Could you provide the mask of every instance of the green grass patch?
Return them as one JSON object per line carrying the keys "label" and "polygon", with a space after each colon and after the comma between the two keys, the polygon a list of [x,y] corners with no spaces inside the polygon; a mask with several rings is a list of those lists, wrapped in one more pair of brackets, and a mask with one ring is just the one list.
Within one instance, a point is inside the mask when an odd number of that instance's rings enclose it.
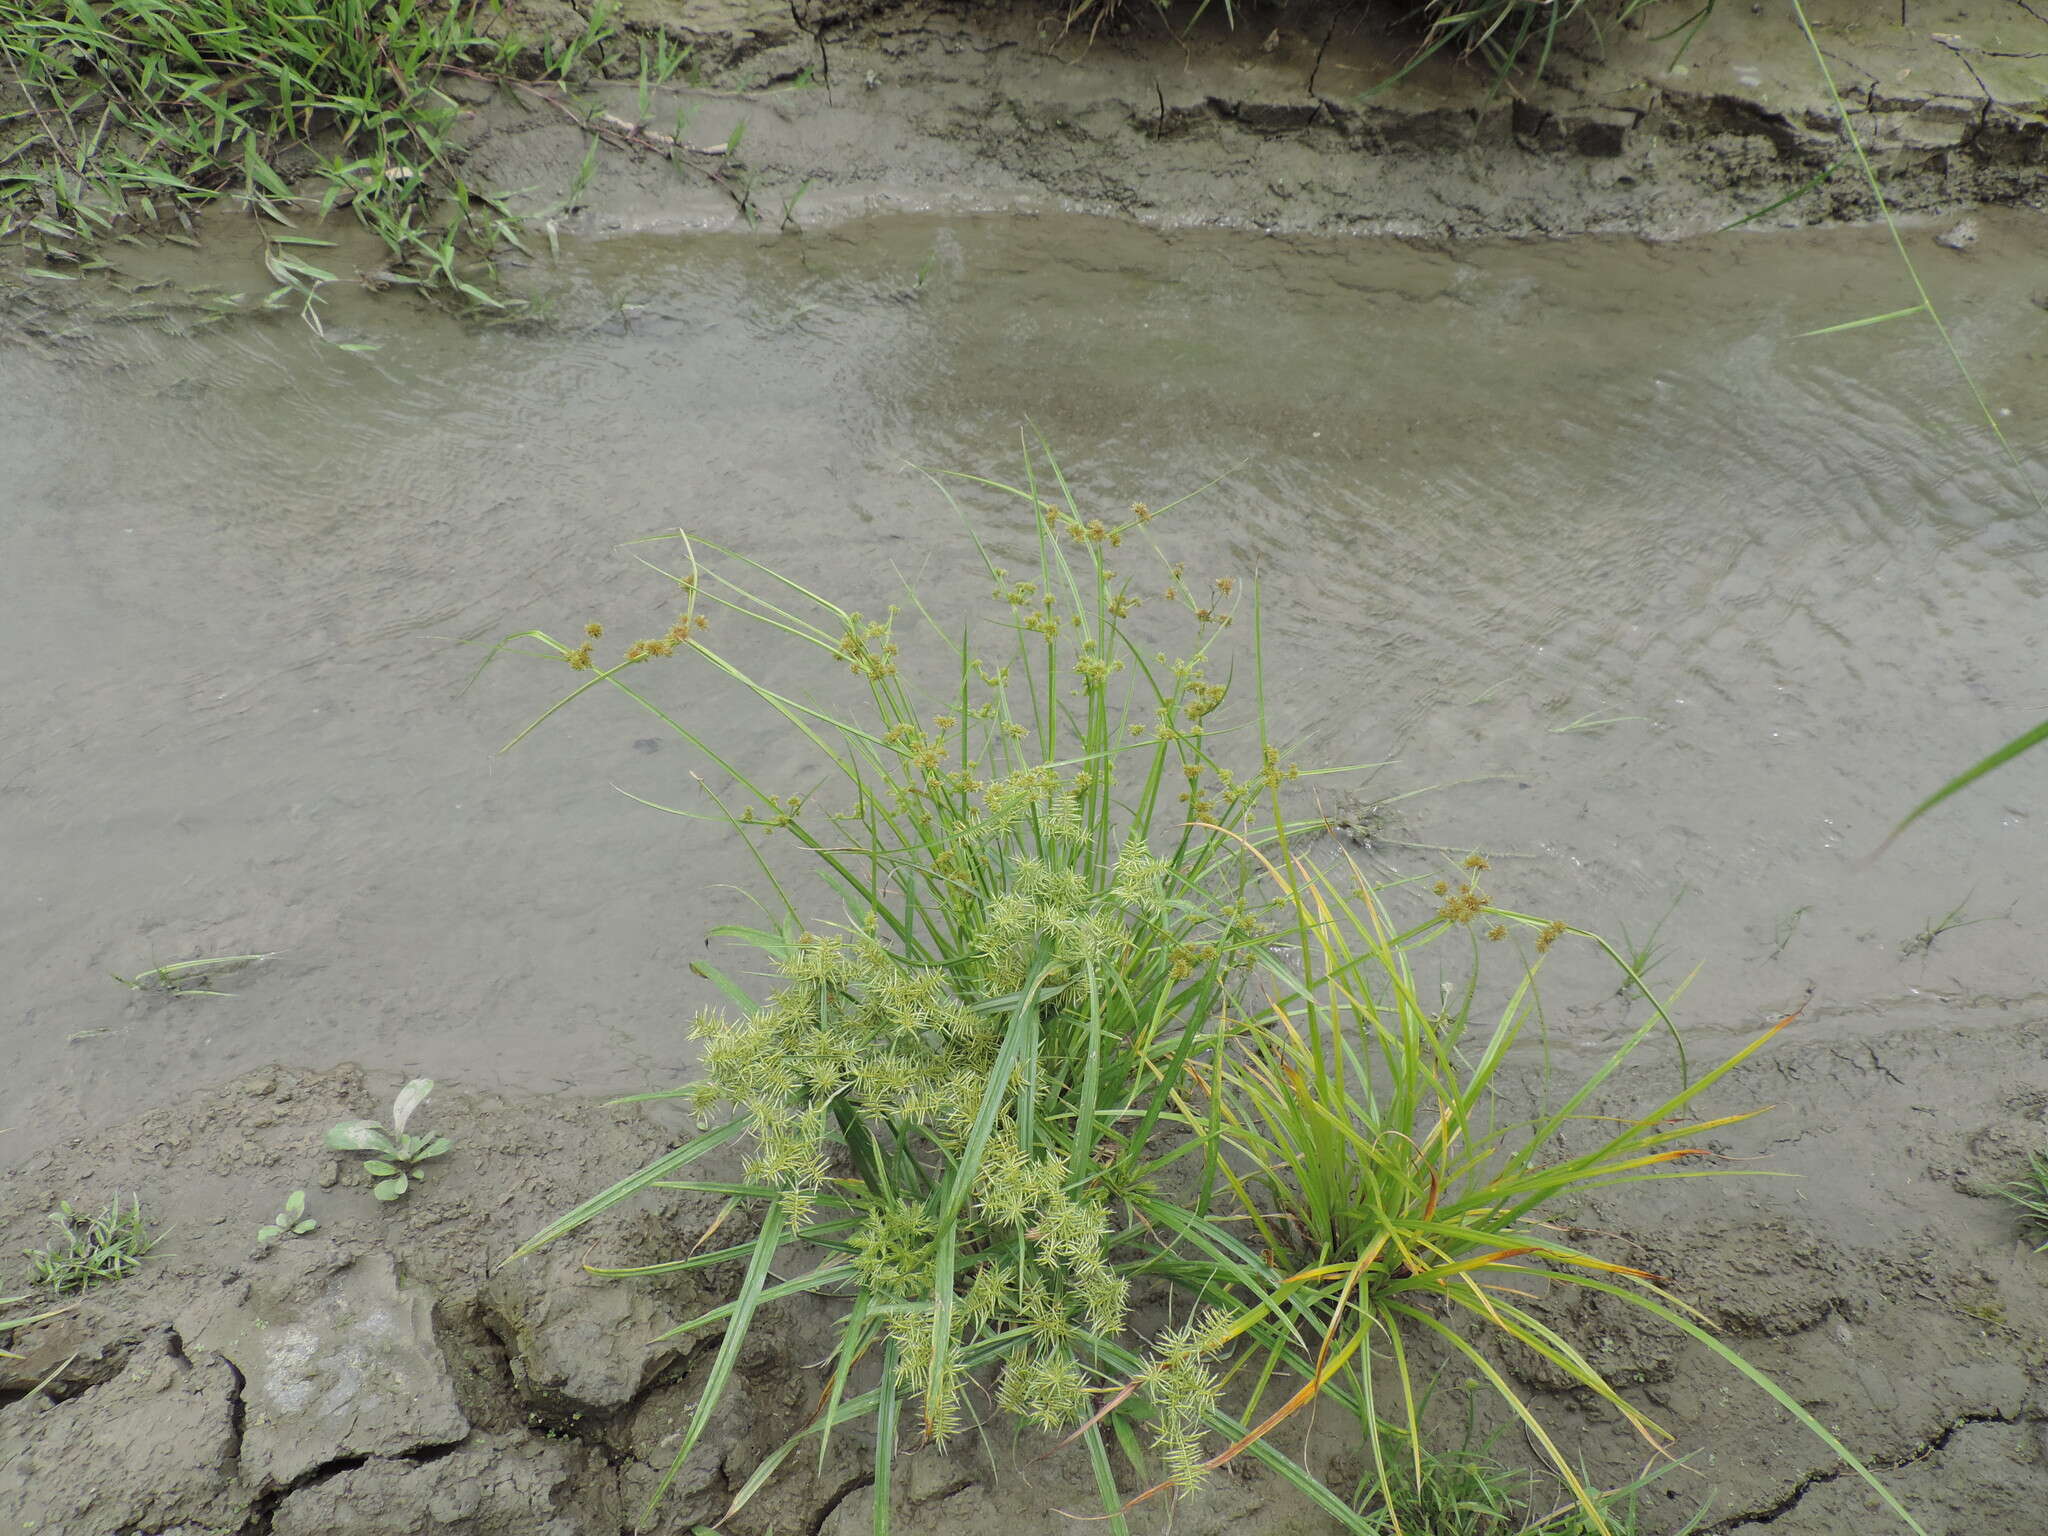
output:
{"label": "green grass patch", "polygon": [[[1574,27],[1581,28],[1598,44],[1609,32],[1640,21],[1644,14],[1656,8],[1661,18],[1676,9],[1668,0],[1425,0],[1410,18],[1424,33],[1414,64],[1443,51],[1483,63],[1494,71],[1497,81],[1513,70],[1526,66],[1539,75],[1559,45],[1571,37]],[[1715,0],[1700,0],[1657,37],[1690,39],[1711,14]]]}
{"label": "green grass patch", "polygon": [[[482,313],[517,307],[496,282],[493,255],[522,238],[503,200],[467,182],[454,132],[461,109],[444,87],[456,75],[511,85],[633,63],[611,7],[597,6],[581,33],[545,44],[508,32],[480,0],[96,0],[0,0],[0,231],[28,239],[46,276],[68,276],[99,264],[97,244],[150,231],[188,239],[195,210],[232,198],[258,215],[271,288],[265,304],[298,309],[318,330],[320,290],[343,279],[324,252],[334,244],[301,229],[345,208],[388,252],[374,284],[421,289]],[[665,40],[633,40],[642,86],[664,82],[687,64],[688,50]],[[552,91],[536,92],[596,133],[611,132],[604,115]]]}
{"label": "green grass patch", "polygon": [[1683,1464],[1662,1461],[1628,1484],[1595,1496],[1591,1515],[1575,1497],[1561,1503],[1545,1496],[1555,1490],[1528,1473],[1509,1470],[1495,1455],[1498,1433],[1480,1438],[1469,1402],[1463,1433],[1455,1445],[1412,1444],[1393,1427],[1381,1427],[1379,1463],[1403,1469],[1383,1492],[1375,1490],[1369,1507],[1382,1516],[1390,1533],[1406,1533],[1410,1536],[1596,1536],[1602,1529],[1614,1536],[1635,1536],[1652,1529],[1660,1536],[1690,1536],[1705,1519],[1704,1509],[1675,1526],[1667,1526],[1665,1510],[1644,1511],[1641,1495]]}
{"label": "green grass patch", "polygon": [[58,1296],[76,1294],[133,1273],[158,1240],[149,1236],[136,1198],[124,1205],[118,1195],[99,1213],[81,1213],[64,1201],[48,1216],[58,1232],[44,1248],[28,1252],[32,1281]]}

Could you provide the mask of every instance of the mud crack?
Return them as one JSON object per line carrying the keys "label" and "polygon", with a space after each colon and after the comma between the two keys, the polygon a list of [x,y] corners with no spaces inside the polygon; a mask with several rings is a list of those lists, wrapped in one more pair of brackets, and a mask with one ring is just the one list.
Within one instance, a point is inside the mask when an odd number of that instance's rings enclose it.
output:
{"label": "mud crack", "polygon": [[872,1474],[863,1474],[852,1479],[837,1490],[823,1503],[815,1517],[808,1522],[806,1536],[818,1536],[822,1529],[845,1500],[864,1489],[873,1486],[875,1480]]}
{"label": "mud crack", "polygon": [[824,87],[828,103],[832,101],[832,75],[829,55],[822,23],[815,28],[806,26],[799,0],[788,0],[793,24],[800,35],[808,37],[816,47],[819,57],[819,75]]}
{"label": "mud crack", "polygon": [[1937,37],[1938,42],[1953,55],[1970,75],[1983,97],[1987,110],[1995,100],[1995,96],[1989,85],[1967,56],[1969,50]]}
{"label": "mud crack", "polygon": [[[1841,1464],[1809,1475],[1772,1505],[1729,1517],[1708,1528],[1709,1536],[1724,1536],[1747,1527],[1769,1525],[1797,1509],[1803,1499],[1814,1489],[1854,1474],[1846,1464]],[[1963,1414],[1945,1424],[1938,1433],[1906,1451],[1887,1456],[1867,1458],[1874,1470],[1897,1470],[1944,1450],[1956,1434],[1971,1426],[1983,1424],[2012,1425],[2030,1421],[2034,1417],[2021,1410],[2009,1413],[1991,1412]]]}
{"label": "mud crack", "polygon": [[336,1458],[310,1469],[282,1487],[267,1491],[258,1497],[239,1536],[269,1536],[278,1507],[293,1494],[379,1461],[402,1463],[409,1466],[427,1465],[454,1454],[462,1447],[458,1444],[428,1447],[388,1456],[354,1454]]}
{"label": "mud crack", "polygon": [[1320,44],[1307,81],[1306,92],[1313,98],[1316,94],[1316,81],[1328,49],[1335,35],[1337,24],[1333,19]]}

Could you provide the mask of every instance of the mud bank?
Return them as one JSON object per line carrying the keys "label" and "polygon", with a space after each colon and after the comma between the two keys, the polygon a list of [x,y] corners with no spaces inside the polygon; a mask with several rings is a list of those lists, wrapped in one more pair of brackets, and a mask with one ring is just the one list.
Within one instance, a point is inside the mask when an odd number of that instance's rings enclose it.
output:
{"label": "mud bank", "polygon": [[[716,1203],[673,1193],[613,1214],[587,1240],[500,1268],[499,1260],[544,1221],[671,1143],[653,1119],[584,1102],[440,1092],[430,1121],[457,1146],[401,1204],[378,1206],[361,1175],[320,1147],[323,1126],[381,1103],[393,1085],[346,1066],[322,1073],[270,1067],[43,1154],[9,1177],[0,1200],[0,1244],[28,1247],[52,1204],[136,1193],[163,1242],[134,1279],[88,1294],[70,1314],[14,1336],[21,1359],[0,1361],[0,1529],[60,1536],[132,1531],[608,1536],[631,1529],[694,1403],[718,1330],[653,1341],[730,1293],[720,1270],[629,1283],[591,1279],[577,1265],[671,1258],[705,1232]],[[1872,1039],[1851,1050],[1788,1045],[1731,1077],[1709,1109],[1778,1104],[1715,1149],[1756,1174],[1563,1212],[1617,1260],[1662,1271],[1728,1338],[1876,1466],[1930,1531],[2036,1532],[2048,1492],[2048,1289],[1993,1191],[2048,1125],[2048,1025],[2012,1020],[1946,1035]],[[1874,1498],[1822,1447],[1704,1351],[1578,1297],[1554,1315],[1613,1379],[1672,1429],[1688,1467],[1664,1478],[1646,1531],[1709,1507],[1712,1531],[1854,1536],[1887,1528]],[[874,1446],[856,1430],[793,1460],[738,1517],[720,1520],[734,1489],[815,1407],[829,1320],[810,1306],[758,1330],[730,1404],[648,1531],[864,1531]],[[1062,1532],[1093,1497],[1083,1458],[999,1435],[948,1454],[909,1449],[897,1478],[901,1530]],[[1176,1510],[1142,1511],[1136,1529],[1283,1532],[1324,1529],[1267,1479],[1221,1475]],[[1501,1357],[1598,1480],[1617,1484],[1641,1470],[1642,1443],[1593,1400],[1553,1391],[1533,1358]],[[263,1249],[254,1233],[291,1187],[306,1187],[318,1231]],[[1646,1068],[1615,1095],[1639,1103],[1664,1085]],[[1332,1425],[1321,1456],[1342,1466],[1344,1434]]]}
{"label": "mud bank", "polygon": [[[1030,6],[735,0],[705,9],[644,2],[627,14],[694,46],[704,88],[643,93],[623,83],[601,93],[618,121],[672,130],[700,154],[616,150],[581,184],[585,134],[550,106],[474,93],[472,172],[496,187],[527,189],[527,207],[582,231],[656,231],[833,218],[872,212],[1054,209],[1115,214],[1159,224],[1436,237],[1629,231],[1660,238],[1702,233],[1754,214],[1782,225],[1874,217],[1814,56],[1787,5],[1721,5],[1689,44],[1638,27],[1578,36],[1536,77],[1493,89],[1481,68],[1438,57],[1376,94],[1409,61],[1414,39],[1390,31],[1386,10],[1317,4],[1258,7],[1176,37],[1141,6],[1088,37]],[[1896,208],[1925,213],[1972,203],[2040,204],[2048,151],[2048,15],[2017,0],[1976,0],[1887,10],[1859,0],[1824,0],[1809,13],[1846,105]],[[528,5],[521,25],[568,27],[566,6]]]}

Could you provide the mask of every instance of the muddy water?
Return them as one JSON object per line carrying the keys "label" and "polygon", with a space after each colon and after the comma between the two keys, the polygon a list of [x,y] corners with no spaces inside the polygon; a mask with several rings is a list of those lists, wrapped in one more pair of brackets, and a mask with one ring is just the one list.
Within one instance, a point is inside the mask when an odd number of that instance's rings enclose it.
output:
{"label": "muddy water", "polygon": [[[1941,1028],[2035,996],[2048,754],[2015,765],[1869,862],[1888,824],[1942,778],[2048,711],[2036,620],[2048,565],[2042,518],[1970,421],[1967,398],[1930,337],[1897,325],[1802,341],[1799,331],[1908,303],[1886,242],[1867,233],[1732,236],[1671,248],[1610,241],[1433,249],[1146,232],[1080,220],[899,219],[822,234],[603,243],[525,278],[552,302],[543,324],[476,331],[390,301],[342,303],[333,324],[377,352],[323,348],[293,322],[224,324],[187,337],[95,324],[0,350],[0,583],[5,1051],[0,1117],[16,1150],[264,1060],[341,1061],[491,1085],[624,1091],[675,1077],[705,928],[746,910],[724,883],[748,878],[727,839],[613,792],[689,804],[689,760],[645,714],[593,697],[506,757],[495,751],[569,676],[515,659],[468,685],[485,641],[529,626],[658,629],[668,598],[614,543],[678,522],[877,608],[906,571],[943,607],[979,597],[945,505],[909,464],[1010,473],[1027,417],[1055,444],[1082,499],[1106,509],[1169,497],[1227,471],[1167,535],[1194,573],[1264,578],[1274,706],[1304,761],[1379,761],[1363,800],[1443,786],[1387,805],[1365,855],[1388,873],[1432,868],[1431,844],[1496,854],[1495,895],[1643,940],[1662,913],[1660,979],[1701,967],[1684,1015],[1707,1035],[1744,1026],[1817,990],[1807,1030],[1849,1041],[1879,1021]],[[2037,479],[2048,375],[2038,223],[1995,217],[1967,256],[1916,237],[1963,349]],[[277,952],[218,999],[135,995],[107,973],[246,950]],[[678,665],[649,687],[773,763],[773,737]],[[1574,1037],[1610,1038],[1623,1012],[1591,978],[1555,1000]],[[1915,936],[1958,905],[1972,922],[1921,945]]]}

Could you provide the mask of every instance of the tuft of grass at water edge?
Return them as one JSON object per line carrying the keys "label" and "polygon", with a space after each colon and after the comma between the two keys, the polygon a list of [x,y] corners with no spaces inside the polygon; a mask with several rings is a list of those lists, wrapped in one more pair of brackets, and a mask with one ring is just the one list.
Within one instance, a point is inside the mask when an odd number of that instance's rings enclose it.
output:
{"label": "tuft of grass at water edge", "polygon": [[[1532,1285],[1611,1296],[1702,1346],[1785,1410],[1922,1530],[1851,1451],[1650,1273],[1601,1258],[1545,1214],[1576,1191],[1722,1172],[1699,1139],[1750,1114],[1689,1119],[1690,1106],[1796,1019],[1798,1011],[1697,1077],[1678,1048],[1676,1085],[1623,1112],[1596,1099],[1643,1045],[1677,1027],[1632,960],[1587,931],[1495,903],[1474,854],[1412,921],[1394,916],[1416,893],[1310,857],[1323,818],[1288,816],[1296,770],[1269,736],[1255,587],[1248,682],[1258,707],[1237,719],[1222,643],[1240,590],[1230,576],[1202,588],[1166,557],[1163,600],[1187,628],[1176,660],[1131,615],[1161,591],[1118,573],[1156,516],[1086,517],[1055,462],[1028,444],[1022,482],[933,477],[1023,503],[1036,541],[1032,568],[1013,577],[968,526],[998,616],[992,624],[909,605],[871,619],[749,559],[676,533],[671,583],[679,613],[665,632],[619,645],[599,622],[566,639],[531,630],[496,647],[549,659],[581,679],[514,741],[597,688],[653,713],[708,769],[707,809],[657,808],[726,824],[748,841],[762,879],[763,925],[719,930],[768,960],[766,996],[701,965],[731,1006],[698,1015],[702,1080],[640,1097],[690,1101],[702,1132],[547,1225],[517,1259],[651,1187],[713,1193],[760,1213],[755,1236],[712,1248],[705,1233],[667,1262],[594,1272],[619,1278],[742,1263],[733,1297],[676,1331],[725,1330],[669,1477],[701,1443],[763,1307],[805,1296],[832,1305],[840,1328],[818,1414],[742,1482],[728,1515],[747,1503],[800,1447],[858,1419],[874,1426],[873,1529],[887,1533],[895,1457],[905,1433],[939,1444],[976,1428],[981,1403],[1087,1454],[1112,1533],[1147,1498],[1192,1494],[1213,1471],[1250,1455],[1346,1530],[1379,1536],[1429,1476],[1416,1355],[1425,1344],[1483,1380],[1546,1458],[1572,1503],[1537,1529],[1620,1536],[1623,1515],[1580,1478],[1539,1408],[1501,1374],[1499,1349],[1530,1351],[1660,1446],[1669,1438],[1525,1299]],[[1595,944],[1647,1000],[1651,1015],[1552,1106],[1521,1122],[1500,1113],[1505,1064],[1533,1020],[1542,956],[1565,939]],[[781,718],[814,761],[801,792],[761,781],[706,733],[732,715],[720,693]],[[1280,1431],[1323,1400],[1352,1417],[1373,1464],[1363,1489],[1333,1488]],[[638,668],[681,657],[701,673],[688,716],[668,711],[640,685]],[[855,685],[755,670],[789,645]],[[1167,1325],[1140,1333],[1130,1299],[1141,1283],[1173,1297]],[[746,1154],[739,1179],[692,1177],[692,1166],[730,1146]],[[822,877],[825,901],[792,881],[775,845]],[[1480,990],[1485,955],[1514,957],[1503,986]],[[1458,982],[1428,993],[1415,979],[1423,956]]]}

